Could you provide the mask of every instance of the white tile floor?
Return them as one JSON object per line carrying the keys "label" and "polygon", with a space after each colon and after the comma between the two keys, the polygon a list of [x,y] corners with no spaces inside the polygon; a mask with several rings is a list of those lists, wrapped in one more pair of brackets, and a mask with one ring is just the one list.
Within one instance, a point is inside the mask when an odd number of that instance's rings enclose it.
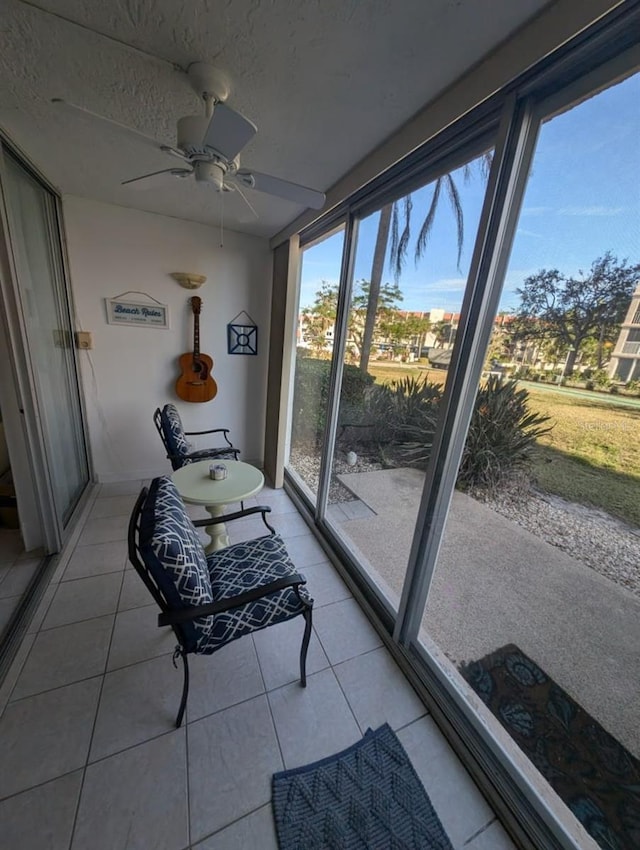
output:
{"label": "white tile floor", "polygon": [[[172,726],[181,691],[181,671],[172,668],[173,634],[156,626],[157,611],[141,581],[126,562],[126,522],[141,482],[104,486],[80,535],[78,545],[47,591],[0,694],[7,703],[0,721],[0,844],[6,848],[26,850],[277,850],[270,808],[270,775],[328,755],[356,742],[366,729],[388,722],[399,735],[456,849],[513,850],[502,827],[313,538],[283,491],[263,490],[257,500],[272,507],[271,522],[282,534],[316,601],[306,690],[297,682],[299,644],[304,623],[301,618],[237,640],[211,657],[191,657],[191,688],[186,724],[178,731]],[[263,532],[253,519],[230,525],[232,541]]]}
{"label": "white tile floor", "polygon": [[20,532],[12,529],[0,528],[0,635],[4,630],[21,601],[23,594],[42,562],[39,552],[29,553],[24,552]]}

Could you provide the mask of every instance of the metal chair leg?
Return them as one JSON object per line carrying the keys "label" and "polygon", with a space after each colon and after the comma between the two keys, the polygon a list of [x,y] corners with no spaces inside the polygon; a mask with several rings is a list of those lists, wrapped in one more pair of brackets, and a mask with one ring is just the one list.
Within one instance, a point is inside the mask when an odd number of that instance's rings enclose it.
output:
{"label": "metal chair leg", "polygon": [[312,625],[312,608],[304,609],[303,616],[306,623],[301,647],[300,660],[301,686],[306,688],[306,663],[307,653],[311,635]]}
{"label": "metal chair leg", "polygon": [[187,654],[182,651],[181,655],[183,663],[184,678],[182,696],[178,713],[176,720],[176,728],[180,728],[186,707],[188,697],[189,685],[189,672]]}

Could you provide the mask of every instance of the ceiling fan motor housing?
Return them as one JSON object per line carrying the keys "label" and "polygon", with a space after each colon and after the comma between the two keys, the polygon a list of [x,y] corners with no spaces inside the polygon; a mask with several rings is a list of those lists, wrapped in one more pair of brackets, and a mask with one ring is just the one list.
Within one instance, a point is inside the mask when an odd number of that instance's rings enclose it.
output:
{"label": "ceiling fan motor housing", "polygon": [[177,123],[177,147],[190,155],[196,153],[205,153],[202,142],[210,120],[207,116],[199,115],[193,115],[180,118]]}

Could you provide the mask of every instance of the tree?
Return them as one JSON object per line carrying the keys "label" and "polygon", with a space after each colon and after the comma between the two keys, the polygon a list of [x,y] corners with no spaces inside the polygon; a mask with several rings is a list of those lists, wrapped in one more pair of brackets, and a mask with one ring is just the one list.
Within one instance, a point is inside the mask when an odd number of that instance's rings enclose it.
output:
{"label": "tree", "polygon": [[[390,264],[397,284],[405,264],[410,245],[413,199],[411,193],[400,200],[386,205],[381,208],[370,278],[370,294],[360,355],[360,369],[367,372],[369,358],[378,306],[378,299],[390,234]],[[459,267],[464,240],[464,217],[458,188],[451,174],[447,173],[436,178],[433,184],[433,191],[428,209],[420,228],[414,251],[415,263],[424,255],[435,220],[443,190],[449,199],[456,223],[457,245],[457,261]],[[477,160],[482,176],[488,177],[493,155],[489,150]],[[469,180],[472,172],[472,163],[467,163],[463,170],[463,180]],[[401,216],[403,220],[402,230],[400,226]]]}
{"label": "tree", "polygon": [[[416,264],[425,254],[443,194],[447,196],[455,219],[457,243],[457,264],[459,268],[464,241],[464,216],[458,187],[451,173],[446,173],[433,180],[433,189],[428,209],[420,227],[414,249],[414,257]],[[393,204],[391,223],[391,255],[390,260],[396,281],[400,278],[408,255],[411,233],[411,222],[413,207],[413,199],[411,194]],[[475,165],[479,170],[485,181],[488,177],[493,157],[492,151],[487,151],[475,160],[465,165],[463,169],[463,181],[470,181]],[[402,231],[400,229],[400,219],[402,215],[403,221]]]}
{"label": "tree", "polygon": [[360,353],[360,368],[362,372],[367,372],[375,325],[387,246],[393,205],[389,204],[381,209],[371,270],[369,296]]}
{"label": "tree", "polygon": [[432,329],[435,338],[434,341],[434,347],[439,348],[445,348],[443,347],[451,348],[452,344],[455,339],[455,330],[452,323],[441,320],[433,324]]}
{"label": "tree", "polygon": [[587,339],[596,339],[599,347],[598,361],[601,362],[603,345],[614,338],[623,319],[640,273],[640,264],[629,266],[626,259],[621,262],[609,252],[593,262],[588,273],[579,270],[578,277],[566,276],[557,269],[544,269],[525,279],[522,289],[518,289],[520,304],[512,328],[520,339],[537,339],[556,340],[567,353],[564,373],[568,375],[572,373],[578,353]]}
{"label": "tree", "polygon": [[430,328],[429,318],[403,313],[398,310],[391,310],[379,320],[379,331],[394,348],[404,348],[405,355],[409,354],[411,346],[415,346],[420,354],[424,339]]}
{"label": "tree", "polygon": [[327,343],[327,332],[335,323],[337,307],[338,285],[322,280],[320,289],[316,293],[313,305],[303,309],[302,314],[303,331],[305,339],[318,355],[325,350]]}
{"label": "tree", "polygon": [[[402,293],[397,284],[385,283],[378,283],[377,292],[372,295],[372,284],[368,280],[361,279],[354,284],[348,327],[349,335],[358,350],[361,372],[363,360],[368,364],[369,355],[375,332],[381,321],[397,308],[397,303],[403,300]],[[376,309],[371,319],[371,309],[375,303]]]}
{"label": "tree", "polygon": [[[316,293],[314,303],[302,311],[303,329],[305,340],[319,354],[327,348],[327,331],[334,327],[337,314],[338,284],[322,281],[320,289]],[[371,285],[369,281],[362,279],[354,283],[348,322],[348,335],[362,357],[368,311],[373,300],[370,295]],[[381,318],[397,307],[397,303],[402,300],[402,294],[397,284],[386,283],[378,286],[378,293],[376,297],[376,312],[374,316],[374,329]]]}

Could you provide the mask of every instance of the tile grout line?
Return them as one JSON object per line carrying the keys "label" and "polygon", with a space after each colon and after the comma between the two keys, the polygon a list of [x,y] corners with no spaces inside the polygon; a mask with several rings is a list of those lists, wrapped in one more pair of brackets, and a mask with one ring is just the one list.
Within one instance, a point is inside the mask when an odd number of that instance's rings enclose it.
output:
{"label": "tile grout line", "polygon": [[188,714],[188,709],[185,708],[184,726],[185,746],[186,780],[186,807],[187,825],[188,847],[191,847],[192,841],[191,813],[190,774],[190,760],[189,756],[190,750],[189,742],[190,740]]}
{"label": "tile grout line", "polygon": [[262,804],[251,810],[245,814],[238,817],[216,830],[210,833],[198,840],[198,844],[207,841],[213,837],[220,834],[227,829],[233,826],[248,817],[255,814],[265,808],[271,809],[271,802],[269,802]]}
{"label": "tile grout line", "polygon": [[264,689],[264,693],[268,709],[278,748],[283,769],[286,768],[282,746],[273,714],[271,702],[269,698],[270,691],[267,690],[266,683],[259,654],[254,640],[253,633],[251,633],[251,639],[258,664],[258,667]]}
{"label": "tile grout line", "polygon": [[[26,699],[55,691],[85,681],[135,666],[139,664],[146,663],[157,659],[171,656],[173,651],[168,653],[164,653],[135,661],[106,671],[104,674],[98,673],[91,675],[33,693],[19,697],[11,701],[12,706]],[[104,615],[107,616],[114,616],[114,620],[116,615]],[[138,610],[136,609],[127,609],[130,610]]]}
{"label": "tile grout line", "polygon": [[[103,690],[107,667],[115,630],[116,618],[114,614],[109,642],[105,656],[104,667],[101,678],[90,737],[85,759],[76,808],[74,815],[72,828],[69,843],[69,850],[72,846],[74,841],[83,793],[86,774],[92,747]],[[123,569],[122,574],[120,590],[118,596],[118,604],[122,593],[125,572]]]}
{"label": "tile grout line", "polygon": [[[336,673],[333,664],[330,668],[334,676],[339,688],[352,715],[357,727],[360,732],[361,738],[364,734],[362,728],[356,716],[353,708],[346,693],[343,688],[339,678]],[[362,654],[368,654],[367,652]],[[360,656],[354,656],[357,657],[362,657]]]}

